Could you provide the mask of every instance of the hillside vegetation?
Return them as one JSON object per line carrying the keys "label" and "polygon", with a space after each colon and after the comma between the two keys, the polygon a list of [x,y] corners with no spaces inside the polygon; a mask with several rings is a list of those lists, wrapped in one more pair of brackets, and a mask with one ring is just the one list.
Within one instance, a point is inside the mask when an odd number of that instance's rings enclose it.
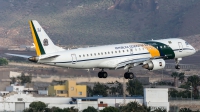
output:
{"label": "hillside vegetation", "polygon": [[181,37],[185,37],[193,35],[200,34],[200,12],[199,14],[200,6],[200,0],[64,0],[60,1],[38,0],[0,0],[0,40],[1,38],[0,45],[4,46],[26,44],[31,44],[32,40],[28,21],[32,19],[38,20],[41,25],[43,26],[47,33],[53,40],[56,44],[58,43],[66,45],[74,45],[78,44],[83,45],[92,45],[109,44],[131,42],[133,41],[166,38]]}

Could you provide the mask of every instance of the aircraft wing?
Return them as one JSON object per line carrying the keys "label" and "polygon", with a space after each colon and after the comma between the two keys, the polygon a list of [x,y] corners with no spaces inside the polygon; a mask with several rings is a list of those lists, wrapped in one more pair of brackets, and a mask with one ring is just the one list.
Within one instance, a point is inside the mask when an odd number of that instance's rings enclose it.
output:
{"label": "aircraft wing", "polygon": [[124,67],[129,64],[134,64],[134,66],[140,65],[141,64],[146,61],[148,61],[152,58],[141,58],[139,59],[135,59],[126,61],[119,63],[115,69],[123,68]]}
{"label": "aircraft wing", "polygon": [[23,55],[17,54],[5,53],[7,55],[19,57],[25,58],[29,58],[33,56]]}

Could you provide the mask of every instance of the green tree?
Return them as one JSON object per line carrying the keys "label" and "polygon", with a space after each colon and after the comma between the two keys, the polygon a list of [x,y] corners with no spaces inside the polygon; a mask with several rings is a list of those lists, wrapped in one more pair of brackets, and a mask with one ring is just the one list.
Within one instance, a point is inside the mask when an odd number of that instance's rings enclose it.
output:
{"label": "green tree", "polygon": [[173,72],[171,75],[172,78],[173,76],[174,80],[174,85],[176,88],[176,79],[179,75],[178,72]]}
{"label": "green tree", "polygon": [[101,112],[120,112],[119,109],[118,109],[114,107],[108,106],[110,107],[106,107],[102,110],[99,111]]}
{"label": "green tree", "polygon": [[57,107],[52,107],[50,110],[53,112],[62,112],[63,110],[61,108]]}
{"label": "green tree", "polygon": [[87,86],[87,96],[92,96],[93,95],[93,91],[91,87],[89,86]]}
{"label": "green tree", "polygon": [[44,111],[47,106],[46,104],[40,101],[36,102],[32,102],[29,106],[30,108],[31,109],[38,112]]}
{"label": "green tree", "polygon": [[25,76],[25,75],[22,71],[21,76],[17,77],[21,82],[21,84],[30,83],[31,83],[32,78],[30,77],[32,76]]}
{"label": "green tree", "polygon": [[117,95],[123,95],[123,87],[122,83],[121,83],[117,81],[115,83],[117,84],[117,88],[116,86],[117,91],[115,91],[119,94]]}
{"label": "green tree", "polygon": [[0,58],[0,66],[3,66],[8,65],[8,60],[4,58]]}
{"label": "green tree", "polygon": [[181,81],[182,84],[185,79],[185,77],[184,73],[179,73],[178,75],[179,79],[177,80]]}
{"label": "green tree", "polygon": [[199,92],[197,87],[200,85],[200,80],[199,76],[195,75],[189,77],[188,76],[187,81],[192,84],[192,89],[194,96],[195,99],[199,98]]}
{"label": "green tree", "polygon": [[121,106],[120,108],[120,112],[150,112],[150,108],[147,107],[139,104],[138,102],[131,102],[129,103],[125,106]]}
{"label": "green tree", "polygon": [[127,87],[126,89],[129,93],[131,95],[143,95],[143,87],[141,83],[136,79],[131,79],[133,80],[130,80],[126,83]]}
{"label": "green tree", "polygon": [[15,77],[11,77],[11,84],[14,84],[16,82],[16,78]]}
{"label": "green tree", "polygon": [[97,109],[93,108],[95,107],[88,106],[88,108],[83,110],[82,112],[98,112]]}
{"label": "green tree", "polygon": [[105,97],[109,94],[107,94],[108,87],[106,85],[102,84],[101,84],[98,82],[94,84],[93,91],[93,95],[101,95]]}
{"label": "green tree", "polygon": [[115,95],[117,91],[117,88],[115,87],[111,87],[110,89],[111,95]]}
{"label": "green tree", "polygon": [[192,110],[188,108],[182,108],[178,111],[181,112],[192,112]]}
{"label": "green tree", "polygon": [[167,110],[162,108],[158,108],[153,111],[151,112],[167,112]]}
{"label": "green tree", "polygon": [[61,111],[66,112],[78,112],[78,109],[74,108],[75,107],[71,107],[69,108],[65,108]]}

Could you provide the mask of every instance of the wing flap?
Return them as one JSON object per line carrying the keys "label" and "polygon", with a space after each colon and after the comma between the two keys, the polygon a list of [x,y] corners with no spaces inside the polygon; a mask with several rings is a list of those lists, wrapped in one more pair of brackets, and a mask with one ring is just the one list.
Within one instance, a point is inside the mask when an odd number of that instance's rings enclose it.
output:
{"label": "wing flap", "polygon": [[134,59],[125,61],[118,64],[115,69],[123,68],[124,67],[129,64],[135,64],[135,66],[140,64],[144,62],[145,61],[151,60],[149,59],[151,58],[142,58],[138,59]]}

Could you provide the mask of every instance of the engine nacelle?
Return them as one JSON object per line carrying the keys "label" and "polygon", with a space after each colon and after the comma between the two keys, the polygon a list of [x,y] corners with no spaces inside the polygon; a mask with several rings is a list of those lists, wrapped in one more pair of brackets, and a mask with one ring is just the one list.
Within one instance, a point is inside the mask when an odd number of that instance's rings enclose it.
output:
{"label": "engine nacelle", "polygon": [[164,60],[162,59],[156,59],[154,60],[153,60],[143,65],[142,67],[149,70],[156,70],[163,69],[164,68],[166,64]]}

